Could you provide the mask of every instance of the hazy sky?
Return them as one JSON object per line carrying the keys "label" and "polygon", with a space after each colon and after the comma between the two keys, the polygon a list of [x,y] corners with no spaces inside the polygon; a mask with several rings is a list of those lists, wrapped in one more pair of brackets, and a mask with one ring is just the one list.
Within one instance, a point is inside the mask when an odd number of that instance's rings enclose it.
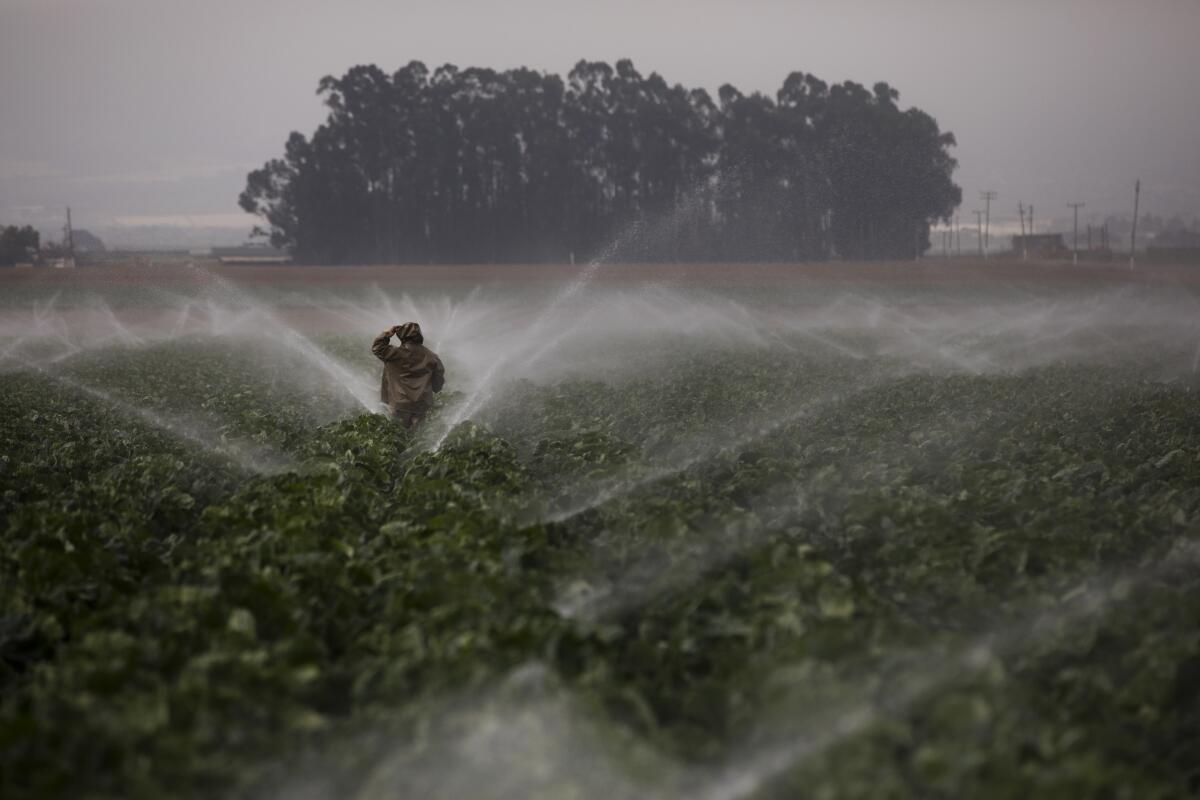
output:
{"label": "hazy sky", "polygon": [[566,74],[575,61],[631,58],[642,73],[657,71],[670,82],[715,89],[722,83],[773,94],[790,70],[810,72],[827,81],[889,82],[900,91],[902,104],[920,106],[956,135],[964,221],[984,188],[998,190],[993,219],[1016,218],[1016,202],[1033,202],[1040,218],[1068,216],[1067,201],[1086,201],[1081,219],[1131,211],[1133,181],[1143,179],[1143,210],[1195,217],[1200,207],[1200,0],[854,0],[630,1],[518,0],[499,2],[339,0],[0,0],[0,223],[32,221],[47,226],[70,203],[81,225],[170,224],[239,225],[246,221],[235,204],[248,170],[279,154],[289,130],[310,133],[324,116],[314,91],[321,76],[372,62],[390,71],[415,58],[429,65],[528,67]]}

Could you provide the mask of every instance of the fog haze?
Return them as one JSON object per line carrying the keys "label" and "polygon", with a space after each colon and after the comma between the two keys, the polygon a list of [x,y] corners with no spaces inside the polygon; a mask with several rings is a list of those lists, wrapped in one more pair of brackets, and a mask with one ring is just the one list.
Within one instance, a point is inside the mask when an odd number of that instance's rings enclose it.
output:
{"label": "fog haze", "polygon": [[341,3],[212,0],[203,3],[151,0],[0,0],[0,224],[31,223],[51,232],[69,203],[80,226],[133,233],[145,226],[220,228],[235,241],[254,223],[236,207],[247,171],[280,154],[289,130],[310,133],[325,115],[314,90],[321,76],[369,62],[391,71],[411,60],[502,69],[520,66],[565,74],[576,61],[631,58],[642,73],[659,72],[669,82],[715,90],[724,83],[773,95],[789,72],[800,69],[828,81],[887,82],[900,91],[902,105],[918,105],[956,136],[965,221],[983,188],[999,191],[992,220],[1016,219],[1016,202],[1035,203],[1039,219],[1067,218],[1069,200],[1088,203],[1081,220],[1131,213],[1133,181],[1143,179],[1142,211],[1191,219],[1200,213],[1200,97],[1195,84],[1200,74],[1200,4],[1186,0],[980,3],[976,2],[627,2],[391,3],[366,0]]}

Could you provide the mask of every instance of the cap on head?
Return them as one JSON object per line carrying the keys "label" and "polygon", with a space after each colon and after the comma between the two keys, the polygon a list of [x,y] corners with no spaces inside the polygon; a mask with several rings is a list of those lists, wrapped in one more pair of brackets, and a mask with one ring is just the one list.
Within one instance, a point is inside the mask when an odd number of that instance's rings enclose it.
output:
{"label": "cap on head", "polygon": [[408,322],[399,326],[396,332],[400,340],[403,341],[414,338],[421,337],[422,333],[419,324],[415,322]]}

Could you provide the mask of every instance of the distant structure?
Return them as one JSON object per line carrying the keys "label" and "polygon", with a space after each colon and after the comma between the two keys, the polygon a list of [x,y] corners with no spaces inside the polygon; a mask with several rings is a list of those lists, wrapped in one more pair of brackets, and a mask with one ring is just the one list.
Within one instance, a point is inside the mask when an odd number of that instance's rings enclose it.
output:
{"label": "distant structure", "polygon": [[980,193],[980,197],[985,200],[985,224],[983,236],[983,254],[984,258],[988,258],[990,251],[990,202],[998,197],[998,193],[992,190],[988,190]]}
{"label": "distant structure", "polygon": [[70,268],[75,269],[76,265],[74,231],[72,221],[71,209],[68,205],[66,208],[66,221],[63,230],[63,246],[65,250],[65,257],[56,258],[51,261],[51,267],[59,269]]}
{"label": "distant structure", "polygon": [[75,253],[75,244],[72,220],[71,209],[68,205],[66,208],[66,222],[64,228],[64,236],[63,243],[66,248],[68,257],[74,263]]}
{"label": "distant structure", "polygon": [[1154,235],[1151,246],[1157,248],[1200,249],[1200,230],[1176,229],[1165,230]]}
{"label": "distant structure", "polygon": [[89,254],[104,253],[107,249],[104,243],[99,237],[84,229],[73,229],[71,237],[75,254]]}
{"label": "distant structure", "polygon": [[1151,244],[1147,247],[1145,255],[1146,260],[1153,263],[1172,264],[1200,265],[1200,230],[1177,229],[1162,232],[1154,236]]}
{"label": "distant structure", "polygon": [[238,247],[213,247],[210,254],[222,264],[284,264],[290,262],[290,256],[286,251],[262,245],[246,245]]}
{"label": "distant structure", "polygon": [[1012,241],[1012,248],[1014,252],[1026,252],[1034,258],[1063,258],[1071,256],[1071,250],[1067,248],[1061,233],[1044,233],[1013,236]]}

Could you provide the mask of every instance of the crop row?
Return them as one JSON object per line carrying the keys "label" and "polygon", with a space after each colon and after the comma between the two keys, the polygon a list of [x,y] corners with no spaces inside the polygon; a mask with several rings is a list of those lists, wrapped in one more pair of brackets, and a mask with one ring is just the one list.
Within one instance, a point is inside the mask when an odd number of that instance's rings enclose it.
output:
{"label": "crop row", "polygon": [[[1061,367],[985,377],[911,372],[880,358],[859,362],[762,352],[679,353],[646,379],[512,385],[479,423],[463,423],[434,451],[378,415],[353,416],[337,391],[304,385],[287,365],[180,342],[45,371],[6,373],[0,390],[0,795],[13,796],[251,795],[290,783],[296,759],[320,765],[307,779],[334,795],[451,796],[469,779],[475,796],[685,795],[778,797],[1093,795],[1124,786],[1135,795],[1185,796],[1199,788],[1191,754],[1200,749],[1200,575],[1187,547],[1200,527],[1200,427],[1191,383],[1150,381],[1140,368]],[[528,699],[490,719],[495,687],[534,665],[596,730],[612,774],[603,782],[552,746],[503,767],[511,783],[493,782],[454,738],[525,724],[554,735],[563,721]],[[270,465],[240,456],[271,451]]]}

